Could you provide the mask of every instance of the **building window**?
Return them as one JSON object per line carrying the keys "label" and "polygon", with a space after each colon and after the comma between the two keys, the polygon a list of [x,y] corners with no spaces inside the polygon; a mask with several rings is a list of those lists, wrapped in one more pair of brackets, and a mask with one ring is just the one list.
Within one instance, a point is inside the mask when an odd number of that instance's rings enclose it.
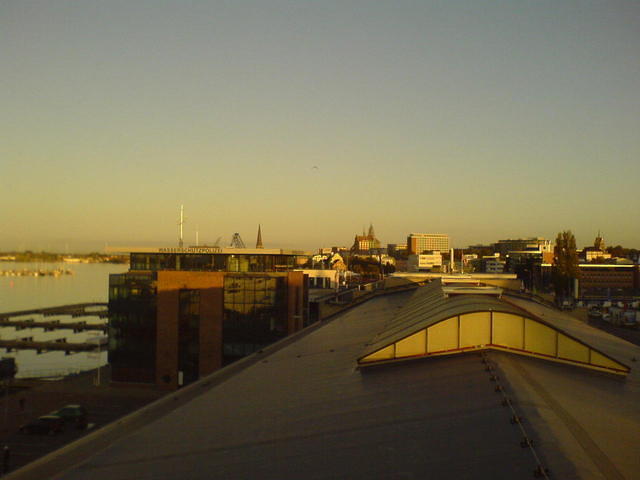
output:
{"label": "building window", "polygon": [[255,351],[287,335],[287,318],[286,285],[284,277],[245,275],[226,275],[224,281],[223,362],[227,364],[247,354]]}

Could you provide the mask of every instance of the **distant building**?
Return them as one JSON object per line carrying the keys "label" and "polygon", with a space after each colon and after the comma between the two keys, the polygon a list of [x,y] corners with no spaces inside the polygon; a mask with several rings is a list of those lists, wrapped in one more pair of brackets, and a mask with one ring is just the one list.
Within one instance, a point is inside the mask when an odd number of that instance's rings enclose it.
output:
{"label": "distant building", "polygon": [[344,270],[332,270],[304,269],[302,271],[308,279],[308,285],[310,289],[336,289],[347,284],[354,274],[351,272]]}
{"label": "distant building", "polygon": [[[574,293],[577,298],[584,300],[628,300],[640,296],[640,266],[636,264],[605,264],[579,263],[578,268],[578,278],[575,282],[575,289]],[[543,263],[536,274],[540,278],[541,286],[545,287],[553,283],[553,265],[549,263]]]}
{"label": "distant building", "polygon": [[600,259],[604,260],[609,259],[612,257],[610,253],[601,250],[593,249],[588,247],[583,250],[582,254],[582,258],[588,263]]}
{"label": "distant building", "polygon": [[438,250],[430,253],[414,254],[408,256],[407,267],[408,271],[413,272],[441,270],[443,263],[443,259],[441,254]]}
{"label": "distant building", "polygon": [[511,252],[540,252],[538,253],[547,252],[553,252],[553,247],[550,240],[547,240],[541,237],[529,237],[531,238],[517,239],[510,239],[500,240],[493,245],[495,251],[504,257]]}
{"label": "distant building", "polygon": [[592,264],[579,264],[578,294],[579,298],[586,299],[599,299],[630,298],[636,296],[640,293],[640,280],[639,265]]}
{"label": "distant building", "polygon": [[334,246],[330,247],[322,247],[318,249],[318,253],[322,255],[329,255],[333,253],[338,253],[342,254],[344,253],[348,253],[350,249],[348,247],[342,246]]}
{"label": "distant building", "polygon": [[581,256],[584,261],[588,263],[598,260],[610,259],[613,256],[605,250],[605,243],[599,231],[597,237],[595,238],[593,246],[586,247],[581,251]]}
{"label": "distant building", "polygon": [[435,234],[411,233],[407,238],[407,251],[409,255],[414,254],[420,254],[426,251],[431,251],[448,252],[450,248],[450,243],[449,236],[445,234]]}
{"label": "distant building", "polygon": [[336,253],[329,251],[329,253],[320,253],[311,257],[311,268],[323,270],[323,269],[338,270],[342,271],[347,270],[347,267],[343,257],[340,253]]}
{"label": "distant building", "polygon": [[391,243],[387,245],[387,254],[395,258],[403,257],[407,255],[407,243],[397,244]]}
{"label": "distant building", "polygon": [[501,260],[497,257],[484,257],[482,260],[483,272],[488,273],[503,273],[505,270],[505,266],[506,262],[503,260]]}
{"label": "distant building", "polygon": [[351,248],[351,253],[362,254],[371,253],[380,249],[381,245],[380,241],[376,238],[374,228],[371,223],[367,234],[360,235],[356,235],[355,237],[353,246]]}

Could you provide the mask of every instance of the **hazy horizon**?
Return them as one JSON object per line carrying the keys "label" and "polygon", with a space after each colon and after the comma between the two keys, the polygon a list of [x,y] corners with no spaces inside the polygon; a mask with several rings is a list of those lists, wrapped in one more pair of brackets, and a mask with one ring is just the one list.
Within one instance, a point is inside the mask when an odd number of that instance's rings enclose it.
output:
{"label": "hazy horizon", "polygon": [[640,4],[636,2],[565,1],[505,2],[468,0],[457,2],[284,1],[206,2],[158,1],[39,0],[0,2],[1,126],[0,159],[0,251],[20,249],[86,252],[110,246],[175,245],[180,204],[185,204],[185,244],[195,244],[196,227],[200,244],[228,244],[235,231],[251,246],[261,223],[265,247],[313,249],[337,245],[346,246],[372,222],[382,243],[402,243],[410,232],[448,233],[455,248],[507,238],[542,236],[553,241],[560,230],[573,230],[579,247],[590,245],[600,229],[607,244],[640,249],[638,180],[640,176]]}

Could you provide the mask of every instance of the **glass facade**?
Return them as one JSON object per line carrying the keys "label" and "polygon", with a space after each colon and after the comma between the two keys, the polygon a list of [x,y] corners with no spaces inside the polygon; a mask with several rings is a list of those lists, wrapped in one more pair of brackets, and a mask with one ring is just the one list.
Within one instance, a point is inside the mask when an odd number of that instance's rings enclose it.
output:
{"label": "glass facade", "polygon": [[224,281],[223,356],[223,364],[227,364],[242,357],[252,353],[277,340],[287,335],[287,301],[286,278],[264,275],[226,275]]}
{"label": "glass facade", "polygon": [[180,253],[176,254],[158,253],[130,253],[131,271],[147,271],[170,270],[195,271],[255,272],[269,272],[290,270],[297,268],[296,255],[244,254],[225,254],[221,253],[205,254],[186,254]]}
{"label": "glass facade", "polygon": [[[212,351],[200,351],[201,344],[211,345],[216,342],[215,346],[218,365],[227,365],[288,335],[290,318],[296,319],[301,329],[304,318],[305,283],[297,284],[290,293],[289,285],[290,277],[301,277],[301,273],[235,273],[211,274],[211,289],[201,275],[178,273],[166,276],[158,272],[148,271],[131,271],[127,273],[111,275],[109,279],[109,362],[112,367],[113,381],[148,383],[161,383],[158,376],[168,372],[162,378],[166,384],[178,377],[178,384],[186,385],[198,379],[209,368]],[[157,344],[160,333],[170,340],[165,349],[176,353],[177,365],[165,362],[165,357],[158,357]],[[173,301],[177,301],[175,313],[159,310],[159,305],[167,305],[170,310]],[[210,336],[218,329],[222,330],[222,338]],[[204,308],[210,309],[213,303],[217,306],[204,316]],[[251,256],[241,260],[251,261]]]}
{"label": "glass facade", "polygon": [[155,383],[156,333],[156,293],[153,273],[137,274],[110,274],[109,281],[109,352],[108,357],[113,373],[113,378],[122,381],[130,381],[148,383]]}

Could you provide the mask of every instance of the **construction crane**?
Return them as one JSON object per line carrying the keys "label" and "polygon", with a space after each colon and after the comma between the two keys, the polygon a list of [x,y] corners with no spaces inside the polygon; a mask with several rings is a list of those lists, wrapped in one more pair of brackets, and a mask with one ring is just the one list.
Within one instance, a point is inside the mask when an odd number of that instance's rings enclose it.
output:
{"label": "construction crane", "polygon": [[233,248],[242,248],[242,249],[246,248],[246,247],[239,233],[235,232],[233,235],[230,247]]}

